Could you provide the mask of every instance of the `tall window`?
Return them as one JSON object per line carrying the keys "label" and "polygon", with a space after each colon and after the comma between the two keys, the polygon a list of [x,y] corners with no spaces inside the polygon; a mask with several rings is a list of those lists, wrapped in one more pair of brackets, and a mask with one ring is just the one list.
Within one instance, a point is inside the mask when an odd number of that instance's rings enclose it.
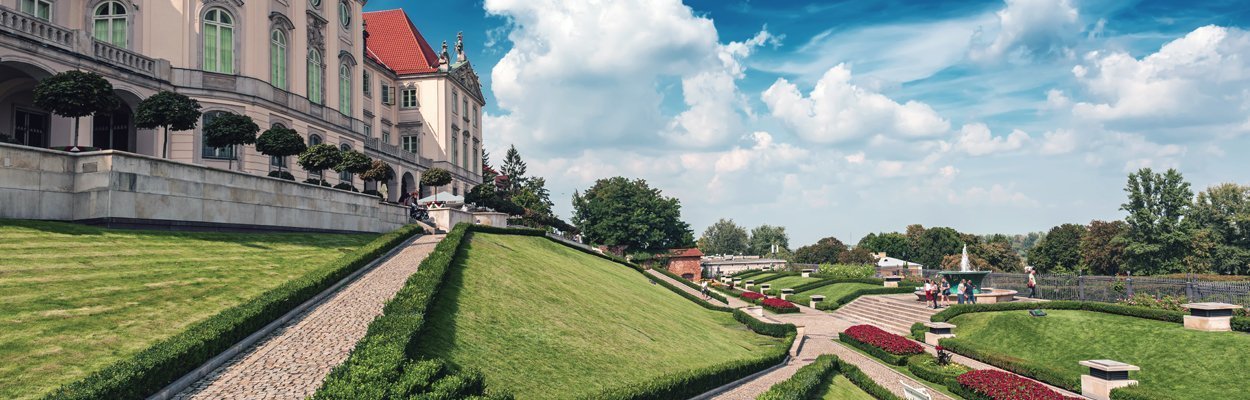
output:
{"label": "tall window", "polygon": [[372,126],[369,124],[364,124],[364,134],[366,138],[372,138]]}
{"label": "tall window", "polygon": [[204,71],[230,74],[234,73],[234,46],[233,17],[223,9],[216,8],[210,10],[205,14],[203,30],[204,34]]}
{"label": "tall window", "polygon": [[307,72],[307,87],[308,91],[307,96],[310,102],[317,104],[322,104],[322,89],[323,75],[321,53],[315,49],[309,49]]}
{"label": "tall window", "polygon": [[127,47],[127,29],[128,31],[127,11],[122,3],[114,1],[107,1],[97,6],[94,12],[93,21],[94,25],[93,30],[93,36],[97,39],[123,48]]}
{"label": "tall window", "polygon": [[473,150],[471,159],[472,163],[468,166],[467,166],[470,172],[480,172],[479,169],[481,164],[478,160],[479,155],[478,146],[476,140],[473,145],[472,150]]}
{"label": "tall window", "polygon": [[474,105],[473,110],[472,117],[473,125],[476,126],[478,125],[478,120],[479,110],[478,106]]}
{"label": "tall window", "polygon": [[340,65],[339,84],[339,108],[342,113],[349,116],[352,116],[352,84],[351,86],[352,78],[351,69],[346,65]]}
{"label": "tall window", "polygon": [[381,83],[381,98],[382,104],[386,105],[390,105],[394,104],[393,94],[392,87],[386,83]]}
{"label": "tall window", "polygon": [[453,114],[457,114],[458,112],[456,105],[460,104],[459,103],[459,99],[458,92],[453,91],[453,97],[452,101],[451,106],[453,113]]}
{"label": "tall window", "polygon": [[21,0],[21,12],[29,14],[35,17],[50,22],[52,6],[51,2],[44,0]]}
{"label": "tall window", "polygon": [[351,24],[351,10],[350,6],[346,0],[341,0],[339,4],[339,17],[343,28],[350,28]]}
{"label": "tall window", "polygon": [[405,88],[402,92],[402,99],[401,108],[414,108],[418,106],[417,99],[417,90],[414,88]]}
{"label": "tall window", "polygon": [[466,120],[469,118],[469,110],[467,100],[468,96],[464,96],[466,97],[462,100],[462,114]]}
{"label": "tall window", "polygon": [[417,135],[413,135],[409,136],[401,136],[401,145],[402,149],[411,153],[416,154],[420,154],[420,137]]}
{"label": "tall window", "polygon": [[[322,138],[316,134],[311,134],[308,139],[308,147],[314,146],[322,143]],[[319,171],[314,173],[312,172],[309,173],[309,178],[322,179],[324,173],[323,171]]]}
{"label": "tall window", "polygon": [[452,137],[451,154],[449,161],[454,165],[459,161],[458,148],[459,150],[459,138],[457,133],[453,133]]}
{"label": "tall window", "polygon": [[287,54],[288,44],[286,33],[280,29],[274,29],[271,33],[271,83],[276,87],[283,89],[287,89],[287,84],[288,58]]}
{"label": "tall window", "polygon": [[[345,170],[345,171],[340,172],[339,178],[340,182],[351,184],[353,183],[353,177],[352,173]],[[346,144],[341,144],[340,150],[345,152],[351,150],[350,146]]]}
{"label": "tall window", "polygon": [[[212,147],[204,144],[202,139],[202,158],[211,159],[231,160],[235,159],[235,151],[234,146],[220,147]],[[223,115],[227,112],[221,111],[210,111],[202,114],[202,119],[201,128],[208,125],[210,122],[219,116]]]}
{"label": "tall window", "polygon": [[390,133],[389,131],[384,129],[382,132],[382,143],[386,144],[390,144]]}
{"label": "tall window", "polygon": [[362,84],[363,94],[366,96],[371,96],[372,92],[371,87],[371,74],[368,69],[363,69],[363,80]]}
{"label": "tall window", "polygon": [[465,132],[466,134],[462,142],[461,162],[461,166],[467,169],[471,167],[468,162],[469,156],[469,142],[470,140],[467,134],[467,129]]}

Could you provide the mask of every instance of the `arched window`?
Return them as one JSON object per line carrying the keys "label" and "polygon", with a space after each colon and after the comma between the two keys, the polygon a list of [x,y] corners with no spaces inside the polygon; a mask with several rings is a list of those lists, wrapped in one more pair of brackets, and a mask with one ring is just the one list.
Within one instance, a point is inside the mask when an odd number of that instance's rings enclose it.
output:
{"label": "arched window", "polygon": [[352,116],[352,75],[350,67],[346,64],[340,65],[339,84],[339,108],[342,113],[348,116]]}
{"label": "arched window", "polygon": [[282,89],[287,89],[287,83],[288,59],[287,55],[288,43],[286,32],[281,29],[274,29],[271,33],[271,84]]}
{"label": "arched window", "polygon": [[339,5],[339,17],[342,27],[346,29],[351,27],[352,13],[350,5],[347,0],[340,0]]}
{"label": "arched window", "polygon": [[308,91],[307,96],[310,102],[317,104],[323,104],[322,93],[323,72],[322,65],[322,57],[320,52],[315,49],[310,49],[308,59],[308,80],[307,85]]}
{"label": "arched window", "polygon": [[[235,160],[235,150],[234,146],[220,147],[212,147],[204,144],[201,135],[202,149],[201,157],[206,159]],[[223,111],[209,111],[202,114],[201,129],[209,124],[214,119],[228,112]]]}
{"label": "arched window", "polygon": [[93,15],[93,36],[97,39],[123,48],[127,48],[128,17],[126,8],[122,3],[115,1],[107,1],[98,5],[95,9]]}
{"label": "arched window", "polygon": [[[353,178],[352,173],[347,171],[342,171],[344,172],[340,172],[340,177],[339,175],[340,182],[351,184],[353,183]],[[341,144],[340,150],[345,152],[351,150],[350,146],[346,144]]]}
{"label": "arched window", "polygon": [[[317,145],[323,142],[322,137],[316,134],[311,134],[308,139],[308,145],[309,147]],[[322,179],[324,171],[319,171],[315,173],[309,171],[309,178]]]}
{"label": "arched window", "polygon": [[204,42],[204,70],[210,72],[234,74],[234,37],[233,18],[226,10],[215,8],[210,10],[205,14],[203,26]]}

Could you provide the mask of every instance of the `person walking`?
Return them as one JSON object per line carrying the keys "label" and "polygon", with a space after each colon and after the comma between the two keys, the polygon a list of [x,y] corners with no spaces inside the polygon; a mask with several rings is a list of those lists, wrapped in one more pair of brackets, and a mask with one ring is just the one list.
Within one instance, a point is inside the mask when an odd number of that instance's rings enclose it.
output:
{"label": "person walking", "polygon": [[951,287],[949,282],[946,278],[942,278],[941,283],[939,289],[939,294],[941,297],[941,307],[948,307],[950,302],[950,293]]}
{"label": "person walking", "polygon": [[1037,285],[1035,273],[1034,269],[1030,267],[1028,271],[1028,278],[1027,285],[1030,291],[1029,298],[1038,298],[1037,289]]}
{"label": "person walking", "polygon": [[965,291],[966,280],[960,280],[958,284],[956,285],[955,290],[957,300],[958,304],[964,304],[965,300],[964,289]]}
{"label": "person walking", "polygon": [[975,295],[977,290],[975,284],[974,286],[970,280],[967,287],[966,299],[969,304],[976,304],[976,297]]}
{"label": "person walking", "polygon": [[926,305],[934,299],[933,287],[932,280],[926,279],[923,289],[925,294],[925,303]]}
{"label": "person walking", "polygon": [[701,294],[706,301],[709,297],[709,291],[708,282],[707,280],[703,280],[701,286]]}

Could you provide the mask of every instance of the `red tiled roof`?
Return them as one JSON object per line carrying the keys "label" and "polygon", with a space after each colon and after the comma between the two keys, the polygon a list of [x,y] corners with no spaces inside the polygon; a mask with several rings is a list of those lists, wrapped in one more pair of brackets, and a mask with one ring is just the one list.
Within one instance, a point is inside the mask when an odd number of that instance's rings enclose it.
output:
{"label": "red tiled roof", "polygon": [[378,61],[400,74],[436,72],[438,68],[438,55],[412,23],[406,13],[401,9],[383,11],[365,12],[363,16],[369,36],[367,40],[367,54],[375,56]]}
{"label": "red tiled roof", "polygon": [[695,248],[689,248],[687,249],[670,249],[670,257],[701,257],[705,255],[699,249]]}

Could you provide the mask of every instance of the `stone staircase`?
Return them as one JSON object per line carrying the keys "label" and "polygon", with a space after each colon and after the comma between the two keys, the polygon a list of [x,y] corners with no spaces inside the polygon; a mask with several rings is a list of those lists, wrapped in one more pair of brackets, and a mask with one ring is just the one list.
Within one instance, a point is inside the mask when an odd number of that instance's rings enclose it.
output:
{"label": "stone staircase", "polygon": [[916,300],[916,295],[886,295],[862,296],[832,312],[834,316],[854,324],[871,324],[890,332],[906,336],[910,333],[910,328],[914,323],[930,321],[930,317],[940,311],[929,308]]}

